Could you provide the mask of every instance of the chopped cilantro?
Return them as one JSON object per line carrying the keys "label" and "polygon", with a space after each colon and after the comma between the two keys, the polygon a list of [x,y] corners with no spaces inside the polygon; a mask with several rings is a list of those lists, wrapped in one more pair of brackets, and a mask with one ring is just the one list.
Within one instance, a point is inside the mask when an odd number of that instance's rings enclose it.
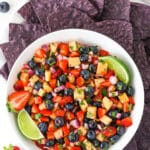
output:
{"label": "chopped cilantro", "polygon": [[72,52],[73,50],[73,46],[71,46],[69,47]]}
{"label": "chopped cilantro", "polygon": [[35,114],[35,118],[37,121],[40,117],[41,119],[41,114],[37,113],[39,114]]}

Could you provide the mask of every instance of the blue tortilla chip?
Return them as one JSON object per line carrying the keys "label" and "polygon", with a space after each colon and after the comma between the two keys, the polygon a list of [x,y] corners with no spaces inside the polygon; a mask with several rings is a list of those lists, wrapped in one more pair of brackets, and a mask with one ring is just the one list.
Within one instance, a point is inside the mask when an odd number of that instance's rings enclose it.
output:
{"label": "blue tortilla chip", "polygon": [[105,0],[104,3],[104,8],[102,14],[102,19],[105,20],[124,20],[129,21],[130,7],[130,0]]}
{"label": "blue tortilla chip", "polygon": [[131,18],[130,20],[133,26],[133,29],[134,39],[138,40],[143,39],[150,37],[150,6],[145,5],[143,4],[135,3],[131,3],[131,9],[130,18]]}
{"label": "blue tortilla chip", "polygon": [[20,11],[18,11],[25,20],[27,23],[40,24],[40,22],[34,11],[32,6],[30,2],[28,2],[28,3],[23,6],[23,7],[18,10]]}
{"label": "blue tortilla chip", "polygon": [[9,74],[9,70],[7,64],[7,63],[5,63],[0,70],[0,74],[6,79],[7,79]]}

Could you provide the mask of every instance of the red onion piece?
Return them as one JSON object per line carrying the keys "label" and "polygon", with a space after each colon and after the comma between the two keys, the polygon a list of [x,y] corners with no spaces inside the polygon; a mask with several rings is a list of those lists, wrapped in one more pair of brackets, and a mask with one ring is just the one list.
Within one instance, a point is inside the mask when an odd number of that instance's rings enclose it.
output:
{"label": "red onion piece", "polygon": [[55,91],[56,93],[61,91],[62,90],[66,89],[65,88],[65,86],[63,85],[60,86],[54,89],[54,93]]}
{"label": "red onion piece", "polygon": [[90,65],[86,64],[82,64],[81,68],[82,66],[82,69],[88,69],[88,66]]}
{"label": "red onion piece", "polygon": [[55,97],[58,95],[54,92],[52,92],[52,96]]}
{"label": "red onion piece", "polygon": [[70,125],[74,127],[75,128],[79,128],[80,124],[78,120],[76,118],[74,121],[73,119],[70,123]]}
{"label": "red onion piece", "polygon": [[28,64],[24,64],[23,67],[25,69],[30,69],[29,65]]}
{"label": "red onion piece", "polygon": [[42,44],[42,49],[46,51],[46,53],[49,49],[49,45],[45,44],[43,46]]}
{"label": "red onion piece", "polygon": [[50,69],[51,73],[55,73],[56,71],[52,66]]}
{"label": "red onion piece", "polygon": [[63,56],[61,55],[57,55],[58,62],[59,60],[60,62],[63,58]]}
{"label": "red onion piece", "polygon": [[92,62],[92,57],[93,56],[89,55],[88,62]]}
{"label": "red onion piece", "polygon": [[119,119],[121,118],[121,113],[117,113],[116,118]]}
{"label": "red onion piece", "polygon": [[28,72],[31,77],[34,73],[34,70],[30,69],[29,68]]}

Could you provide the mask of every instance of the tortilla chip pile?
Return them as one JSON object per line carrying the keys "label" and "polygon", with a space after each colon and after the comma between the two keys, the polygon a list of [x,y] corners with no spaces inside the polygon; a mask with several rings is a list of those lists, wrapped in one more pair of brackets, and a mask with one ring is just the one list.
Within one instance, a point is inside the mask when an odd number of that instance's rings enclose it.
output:
{"label": "tortilla chip pile", "polygon": [[9,38],[10,42],[0,45],[6,58],[7,62],[0,71],[0,72],[6,79],[12,66],[16,59],[23,50],[31,43],[38,38],[50,32],[62,29],[71,28],[78,28],[87,29],[99,32],[104,34],[110,37],[116,41],[124,47],[130,55],[135,61],[142,75],[144,83],[145,93],[145,105],[144,116],[139,129],[135,136],[125,149],[126,150],[148,150],[150,147],[150,137],[148,133],[150,133],[150,99],[149,101],[150,93],[150,30],[150,7],[142,4],[134,3],[130,3],[129,0],[79,0],[78,2],[75,0],[32,0],[25,5],[18,11],[26,21],[22,24],[10,24],[9,33]]}

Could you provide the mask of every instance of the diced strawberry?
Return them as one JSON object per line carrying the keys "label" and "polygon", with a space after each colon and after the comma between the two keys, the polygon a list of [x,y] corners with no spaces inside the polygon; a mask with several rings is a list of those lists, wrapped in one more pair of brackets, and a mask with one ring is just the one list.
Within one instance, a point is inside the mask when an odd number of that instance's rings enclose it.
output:
{"label": "diced strawberry", "polygon": [[107,74],[104,75],[104,78],[109,79],[113,74],[114,76],[114,71],[113,70],[109,70],[107,73]]}
{"label": "diced strawberry", "polygon": [[33,112],[31,113],[39,113],[40,109],[39,111],[39,108],[37,104],[33,104],[32,107],[31,111]]}
{"label": "diced strawberry", "polygon": [[54,136],[54,132],[50,131],[48,131],[47,134],[47,139],[51,139],[49,140],[56,138]]}
{"label": "diced strawberry", "polygon": [[123,104],[123,112],[128,112],[129,110],[129,104],[130,103],[126,102],[124,103]]}
{"label": "diced strawberry", "polygon": [[80,74],[81,69],[80,68],[78,69],[73,69],[69,72],[76,77],[78,77]]}
{"label": "diced strawberry", "polygon": [[42,122],[49,122],[49,118],[44,116],[42,116],[42,118],[41,116],[39,120]]}
{"label": "diced strawberry", "polygon": [[98,117],[100,118],[104,116],[106,114],[107,110],[103,108],[98,108]]}
{"label": "diced strawberry", "polygon": [[36,52],[34,54],[35,57],[40,58],[45,58],[46,57],[46,53],[43,49],[40,49],[36,50]]}
{"label": "diced strawberry", "polygon": [[69,52],[69,45],[66,43],[60,43],[58,46],[60,54],[64,56],[68,56]]}
{"label": "diced strawberry", "polygon": [[80,150],[82,149],[78,146],[74,146],[69,149],[71,150]]}
{"label": "diced strawberry", "polygon": [[109,87],[111,85],[110,81],[105,81],[100,84],[100,85],[104,87]]}
{"label": "diced strawberry", "polygon": [[81,122],[79,123],[83,123],[84,116],[84,112],[82,111],[78,111],[76,114],[77,119]]}
{"label": "diced strawberry", "polygon": [[125,118],[121,120],[121,125],[125,127],[128,127],[132,125],[132,119],[129,117]]}
{"label": "diced strawberry", "polygon": [[65,111],[61,109],[58,109],[54,112],[56,116],[60,116],[63,117],[65,116]]}
{"label": "diced strawberry", "polygon": [[78,86],[80,87],[84,85],[85,79],[84,81],[83,77],[78,77],[76,80],[77,87]]}
{"label": "diced strawberry", "polygon": [[59,68],[62,69],[63,72],[66,72],[67,70],[68,64],[68,60],[64,60],[66,59],[59,61],[58,64]]}
{"label": "diced strawberry", "polygon": [[[62,74],[62,70],[59,68],[58,68],[55,73],[51,74],[51,79],[55,79]],[[51,82],[51,81],[50,80],[50,82]]]}
{"label": "diced strawberry", "polygon": [[106,137],[110,137],[116,134],[116,128],[112,126],[109,126],[105,128],[102,132],[102,134],[106,136]]}
{"label": "diced strawberry", "polygon": [[64,97],[58,96],[54,97],[53,97],[52,101],[55,103],[61,103],[61,102],[63,98]]}
{"label": "diced strawberry", "polygon": [[43,110],[41,110],[40,113],[41,114],[44,116],[50,116],[52,113],[52,111],[47,109]]}
{"label": "diced strawberry", "polygon": [[85,136],[81,135],[79,138],[80,143],[81,142],[85,140],[87,138]]}
{"label": "diced strawberry", "polygon": [[67,126],[63,126],[62,128],[63,134],[64,137],[69,135],[70,131],[68,127]]}
{"label": "diced strawberry", "polygon": [[37,104],[41,104],[43,102],[42,97],[38,96],[34,97],[34,103]]}
{"label": "diced strawberry", "polygon": [[134,106],[135,102],[135,101],[133,97],[129,97],[129,101],[131,105],[132,103]]}
{"label": "diced strawberry", "polygon": [[73,98],[70,96],[64,96],[61,102],[59,103],[62,105],[64,105],[73,101]]}
{"label": "diced strawberry", "polygon": [[67,82],[66,83],[65,87],[68,88],[75,89],[75,85],[71,84],[73,83]]}
{"label": "diced strawberry", "polygon": [[28,83],[29,81],[29,74],[24,72],[20,74],[20,79],[22,82],[25,87]]}
{"label": "diced strawberry", "polygon": [[15,90],[18,91],[25,89],[24,88],[23,82],[21,80],[17,80],[13,87],[14,87]]}
{"label": "diced strawberry", "polygon": [[29,100],[31,96],[31,94],[29,92],[25,91],[19,91],[11,93],[8,97],[8,101],[12,108],[16,110],[17,111],[18,111],[24,108],[27,103]]}
{"label": "diced strawberry", "polygon": [[108,56],[109,54],[109,52],[105,50],[100,50],[99,53],[101,56]]}
{"label": "diced strawberry", "polygon": [[74,119],[75,118],[74,113],[67,111],[69,112],[66,112],[65,116],[66,120],[70,120],[69,121]]}
{"label": "diced strawberry", "polygon": [[13,150],[22,150],[17,146],[13,146]]}
{"label": "diced strawberry", "polygon": [[70,142],[66,136],[64,139],[66,146],[70,145]]}
{"label": "diced strawberry", "polygon": [[48,127],[48,131],[54,132],[56,129],[54,123],[54,122],[55,121],[51,120]]}
{"label": "diced strawberry", "polygon": [[53,88],[53,90],[56,86],[57,80],[55,79],[51,79],[49,83],[51,88]]}

